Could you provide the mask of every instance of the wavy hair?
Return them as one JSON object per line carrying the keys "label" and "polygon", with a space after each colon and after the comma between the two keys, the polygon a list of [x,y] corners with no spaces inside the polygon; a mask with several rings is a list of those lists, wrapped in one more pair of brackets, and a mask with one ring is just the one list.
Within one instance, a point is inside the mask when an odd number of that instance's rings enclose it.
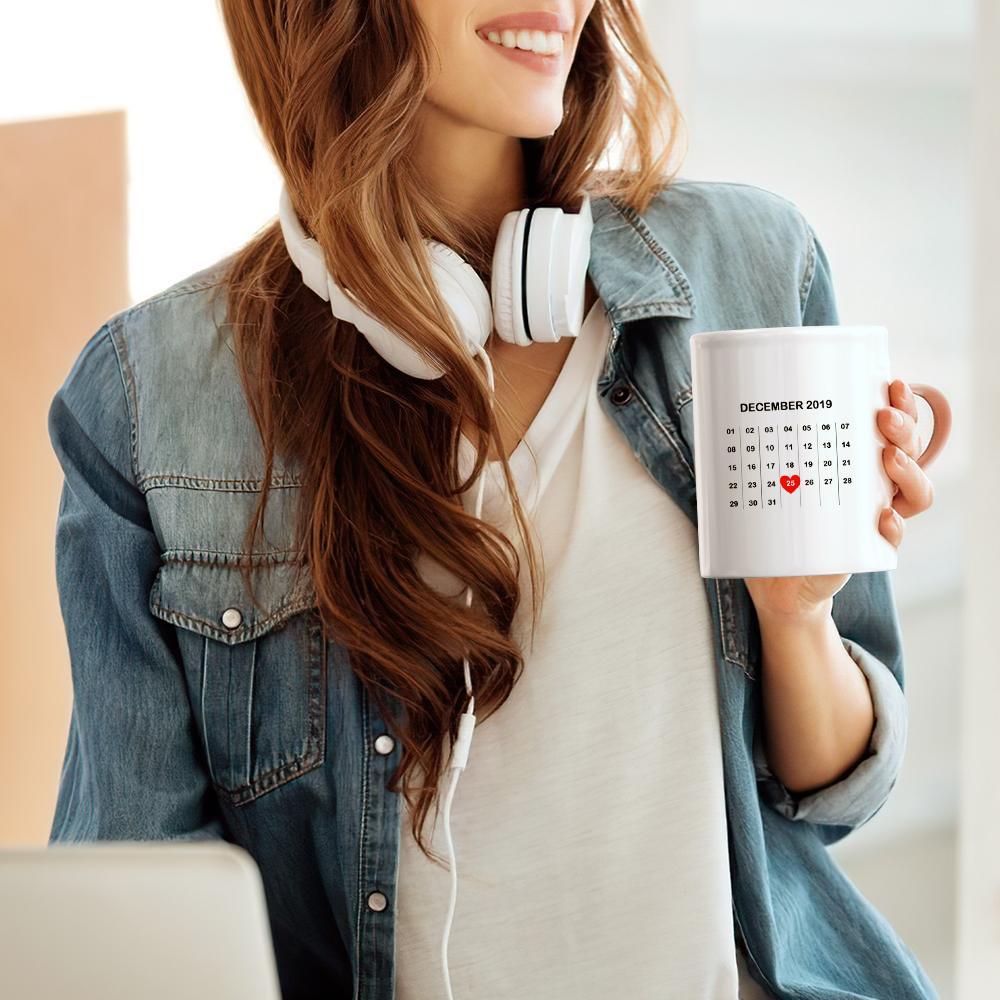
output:
{"label": "wavy hair", "polygon": [[[447,369],[438,380],[413,379],[384,362],[352,324],[333,318],[328,305],[306,288],[288,256],[276,218],[257,232],[228,261],[221,281],[240,377],[262,443],[265,467],[259,502],[247,528],[246,547],[251,554],[263,525],[276,457],[300,469],[294,552],[311,578],[325,635],[348,649],[352,669],[404,749],[387,787],[406,796],[417,845],[432,859],[422,834],[466,699],[462,655],[468,656],[480,722],[504,704],[524,667],[523,653],[510,634],[519,599],[519,550],[499,529],[467,512],[460,496],[474,484],[494,446],[529,565],[533,637],[544,588],[541,564],[503,452],[487,378],[477,359],[466,353],[432,278],[423,239],[440,240],[464,256],[488,285],[496,232],[454,210],[426,189],[409,156],[417,117],[435,65],[432,43],[408,0],[219,0],[234,60],[265,141],[271,149],[304,227],[322,246],[328,269],[369,311]],[[668,169],[684,121],[667,79],[654,57],[634,0],[597,0],[581,35],[566,85],[563,121],[550,138],[522,139],[531,204],[573,209],[583,191],[617,198],[639,212],[677,176]],[[419,558],[428,558],[474,589],[472,607],[441,594],[418,573]],[[475,464],[468,479],[459,482],[459,447],[463,420],[472,423]],[[621,166],[599,170],[601,157],[617,142]],[[431,782],[416,784],[417,769]]]}

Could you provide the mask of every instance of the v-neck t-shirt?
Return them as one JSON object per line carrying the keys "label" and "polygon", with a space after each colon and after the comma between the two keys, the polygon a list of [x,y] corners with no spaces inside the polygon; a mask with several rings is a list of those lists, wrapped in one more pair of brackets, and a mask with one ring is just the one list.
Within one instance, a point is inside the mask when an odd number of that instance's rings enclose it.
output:
{"label": "v-neck t-shirt", "polygon": [[[596,388],[611,329],[600,299],[593,304],[547,397],[509,459],[517,490],[542,552],[547,583],[533,646],[529,647],[530,584],[522,546],[511,516],[498,460],[487,463],[483,518],[503,528],[522,556],[522,598],[512,627],[526,663],[510,697],[491,717],[477,721],[469,758],[455,791],[450,820],[458,867],[458,891],[448,953],[453,993],[461,1000],[504,1000],[526,996],[555,1000],[767,998],[748,973],[734,932],[712,624],[698,567],[696,527],[634,457],[625,438],[602,410]],[[410,833],[411,813],[404,800],[397,877],[396,1000],[434,1000],[445,995],[441,965],[441,941],[450,895],[450,871],[424,856]],[[465,585],[425,558],[419,568],[426,582],[459,600]],[[448,862],[441,807],[426,818],[425,834],[433,851]],[[461,440],[462,474],[471,471],[472,445]],[[473,513],[478,484],[472,483],[462,502]],[[451,773],[438,783],[442,804]]]}

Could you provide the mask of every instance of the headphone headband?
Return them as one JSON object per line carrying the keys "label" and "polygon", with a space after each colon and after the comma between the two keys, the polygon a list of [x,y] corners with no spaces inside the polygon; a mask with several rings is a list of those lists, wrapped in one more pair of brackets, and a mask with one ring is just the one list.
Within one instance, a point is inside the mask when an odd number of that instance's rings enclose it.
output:
{"label": "headphone headband", "polygon": [[[580,334],[593,224],[589,193],[584,194],[579,211],[572,215],[556,207],[531,207],[507,213],[501,224],[494,251],[490,291],[469,263],[448,246],[432,240],[424,240],[436,285],[470,354],[474,354],[485,344],[495,323],[500,339],[523,346]],[[445,371],[416,351],[405,339],[359,305],[328,273],[321,245],[306,234],[292,204],[286,184],[282,185],[279,201],[279,223],[288,252],[307,286],[329,304],[335,317],[353,323],[385,361],[416,378],[434,379]]]}
{"label": "headphone headband", "polygon": [[285,242],[291,259],[301,273],[304,283],[314,292],[326,301],[330,300],[327,282],[328,278],[323,250],[317,241],[307,236],[299,220],[291,201],[287,186],[282,184],[279,201],[279,220]]}

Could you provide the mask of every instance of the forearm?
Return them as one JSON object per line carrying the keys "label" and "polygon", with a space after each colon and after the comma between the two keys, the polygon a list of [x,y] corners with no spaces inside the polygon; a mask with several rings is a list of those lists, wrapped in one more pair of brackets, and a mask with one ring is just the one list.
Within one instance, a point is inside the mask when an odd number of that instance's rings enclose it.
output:
{"label": "forearm", "polygon": [[764,744],[771,771],[790,791],[801,794],[827,786],[852,769],[864,755],[871,739],[875,718],[874,709],[867,679],[845,648],[832,615],[832,598],[811,618],[786,619],[759,614],[762,643],[762,684]]}

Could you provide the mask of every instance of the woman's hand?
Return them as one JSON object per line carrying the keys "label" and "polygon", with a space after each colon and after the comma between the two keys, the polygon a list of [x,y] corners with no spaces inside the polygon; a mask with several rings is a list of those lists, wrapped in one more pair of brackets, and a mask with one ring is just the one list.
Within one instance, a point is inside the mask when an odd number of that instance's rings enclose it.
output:
{"label": "woman's hand", "polygon": [[[918,415],[914,395],[904,380],[896,379],[889,386],[890,406],[879,410],[877,416],[878,428],[891,443],[883,449],[883,467],[895,486],[892,504],[881,512],[878,524],[880,533],[897,548],[903,538],[903,520],[926,510],[933,504],[933,486],[925,472],[915,461],[922,449],[917,426]],[[827,574],[795,577],[746,578],[745,582],[758,613],[786,620],[811,618],[826,613],[832,606],[832,598],[847,582],[852,574]],[[897,451],[901,460],[897,462]]]}

